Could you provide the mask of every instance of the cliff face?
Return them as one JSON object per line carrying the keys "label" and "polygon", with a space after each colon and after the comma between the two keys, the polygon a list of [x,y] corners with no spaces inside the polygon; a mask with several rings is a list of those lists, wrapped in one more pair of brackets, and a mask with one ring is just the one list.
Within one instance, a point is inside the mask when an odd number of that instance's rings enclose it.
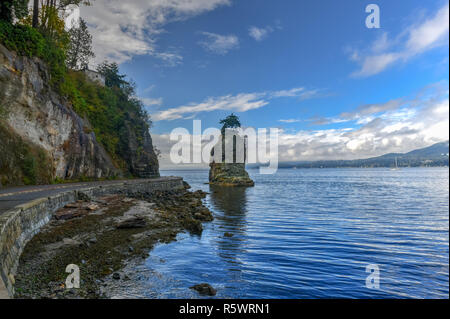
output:
{"label": "cliff face", "polygon": [[[27,174],[37,174],[35,182],[40,183],[47,183],[56,178],[64,179],[89,178],[101,178],[125,175],[136,172],[135,176],[141,177],[140,172],[147,177],[151,175],[158,175],[158,165],[148,130],[142,134],[147,143],[142,153],[148,156],[139,156],[139,160],[131,161],[127,173],[118,169],[105,149],[97,140],[88,121],[82,118],[72,110],[71,104],[51,89],[49,85],[49,74],[46,65],[38,59],[18,56],[0,45],[0,138],[0,184],[7,185],[33,183],[33,179],[28,178]],[[133,143],[137,138],[134,133],[129,138],[128,152],[133,159]],[[19,153],[14,145],[18,143],[24,146],[24,151]],[[46,176],[40,171],[51,170]],[[26,164],[23,159],[27,157],[31,159]],[[35,154],[39,154],[37,159]]]}
{"label": "cliff face", "polygon": [[155,176],[159,176],[159,166],[157,157],[154,151],[151,137],[147,129],[142,130],[138,133],[143,138],[140,146],[135,131],[128,125],[126,125],[126,129],[127,141],[124,160],[128,163],[128,169],[132,175],[147,178]]}
{"label": "cliff face", "polygon": [[[249,176],[245,169],[245,165],[247,149],[245,140],[241,137],[237,136],[233,139],[231,133],[227,139],[221,136],[218,143],[214,147],[212,151],[212,161],[210,164],[209,181],[211,185],[234,186],[241,186],[250,187],[254,186],[254,182]],[[229,164],[225,159],[229,157]]]}
{"label": "cliff face", "polygon": [[241,186],[250,187],[254,186],[254,182],[250,178],[248,174],[245,169],[245,163],[218,163],[212,162],[210,166],[209,180],[211,185],[234,186]]}

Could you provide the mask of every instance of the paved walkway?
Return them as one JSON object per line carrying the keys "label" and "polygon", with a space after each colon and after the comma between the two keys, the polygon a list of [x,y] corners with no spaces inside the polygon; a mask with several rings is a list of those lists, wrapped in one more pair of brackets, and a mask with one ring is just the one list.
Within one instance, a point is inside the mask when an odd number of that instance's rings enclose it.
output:
{"label": "paved walkway", "polygon": [[[146,179],[135,179],[131,180],[117,180],[111,181],[91,182],[73,183],[50,185],[45,185],[29,186],[6,188],[0,188],[0,215],[5,212],[17,206],[39,198],[42,198],[54,195],[58,193],[68,191],[102,185],[120,184],[125,182],[130,184],[143,182]],[[168,180],[172,177],[162,177],[151,179],[151,181],[161,181]]]}
{"label": "paved walkway", "polygon": [[[157,183],[181,178],[168,176],[159,178],[147,179],[117,180],[111,181],[87,182],[50,185],[41,185],[6,188],[0,188],[0,215],[17,206],[37,199],[51,196],[59,193],[98,186],[102,186],[127,183],[129,185],[131,185],[149,181]],[[9,297],[7,290],[1,278],[0,279],[0,299],[8,299]]]}

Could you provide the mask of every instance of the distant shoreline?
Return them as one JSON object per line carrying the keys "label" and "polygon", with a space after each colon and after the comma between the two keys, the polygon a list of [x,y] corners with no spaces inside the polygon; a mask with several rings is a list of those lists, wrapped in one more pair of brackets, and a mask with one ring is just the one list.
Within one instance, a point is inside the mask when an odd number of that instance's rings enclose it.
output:
{"label": "distant shoreline", "polygon": [[[281,169],[285,170],[306,169],[390,169],[394,167],[390,166],[392,167],[385,166],[387,167],[358,167],[354,166],[356,167],[295,167],[297,168],[291,167],[280,167],[277,169],[281,170]],[[206,172],[210,170],[208,169],[196,168],[174,168],[172,169],[160,169],[161,172],[187,171],[193,171],[191,172],[197,171]],[[416,168],[449,168],[448,164],[447,166],[402,166],[398,167],[401,169]],[[249,166],[251,167],[246,167],[247,170],[255,170],[260,168],[258,167],[253,167]]]}

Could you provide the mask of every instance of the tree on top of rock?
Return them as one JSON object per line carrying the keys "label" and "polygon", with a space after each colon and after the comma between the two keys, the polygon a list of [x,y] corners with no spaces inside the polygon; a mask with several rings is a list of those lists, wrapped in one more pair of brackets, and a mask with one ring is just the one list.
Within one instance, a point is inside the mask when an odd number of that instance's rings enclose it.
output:
{"label": "tree on top of rock", "polygon": [[236,128],[241,127],[241,124],[238,117],[232,113],[232,114],[228,116],[224,119],[222,119],[219,123],[223,125],[221,131],[223,136],[224,134],[226,129],[229,128]]}

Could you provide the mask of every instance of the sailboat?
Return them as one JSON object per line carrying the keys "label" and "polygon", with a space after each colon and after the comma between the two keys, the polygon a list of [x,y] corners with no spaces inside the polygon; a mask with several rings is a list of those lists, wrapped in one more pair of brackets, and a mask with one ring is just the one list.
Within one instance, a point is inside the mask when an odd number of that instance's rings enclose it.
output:
{"label": "sailboat", "polygon": [[390,169],[394,171],[401,169],[398,167],[398,165],[397,156],[396,158],[395,156],[395,167]]}

